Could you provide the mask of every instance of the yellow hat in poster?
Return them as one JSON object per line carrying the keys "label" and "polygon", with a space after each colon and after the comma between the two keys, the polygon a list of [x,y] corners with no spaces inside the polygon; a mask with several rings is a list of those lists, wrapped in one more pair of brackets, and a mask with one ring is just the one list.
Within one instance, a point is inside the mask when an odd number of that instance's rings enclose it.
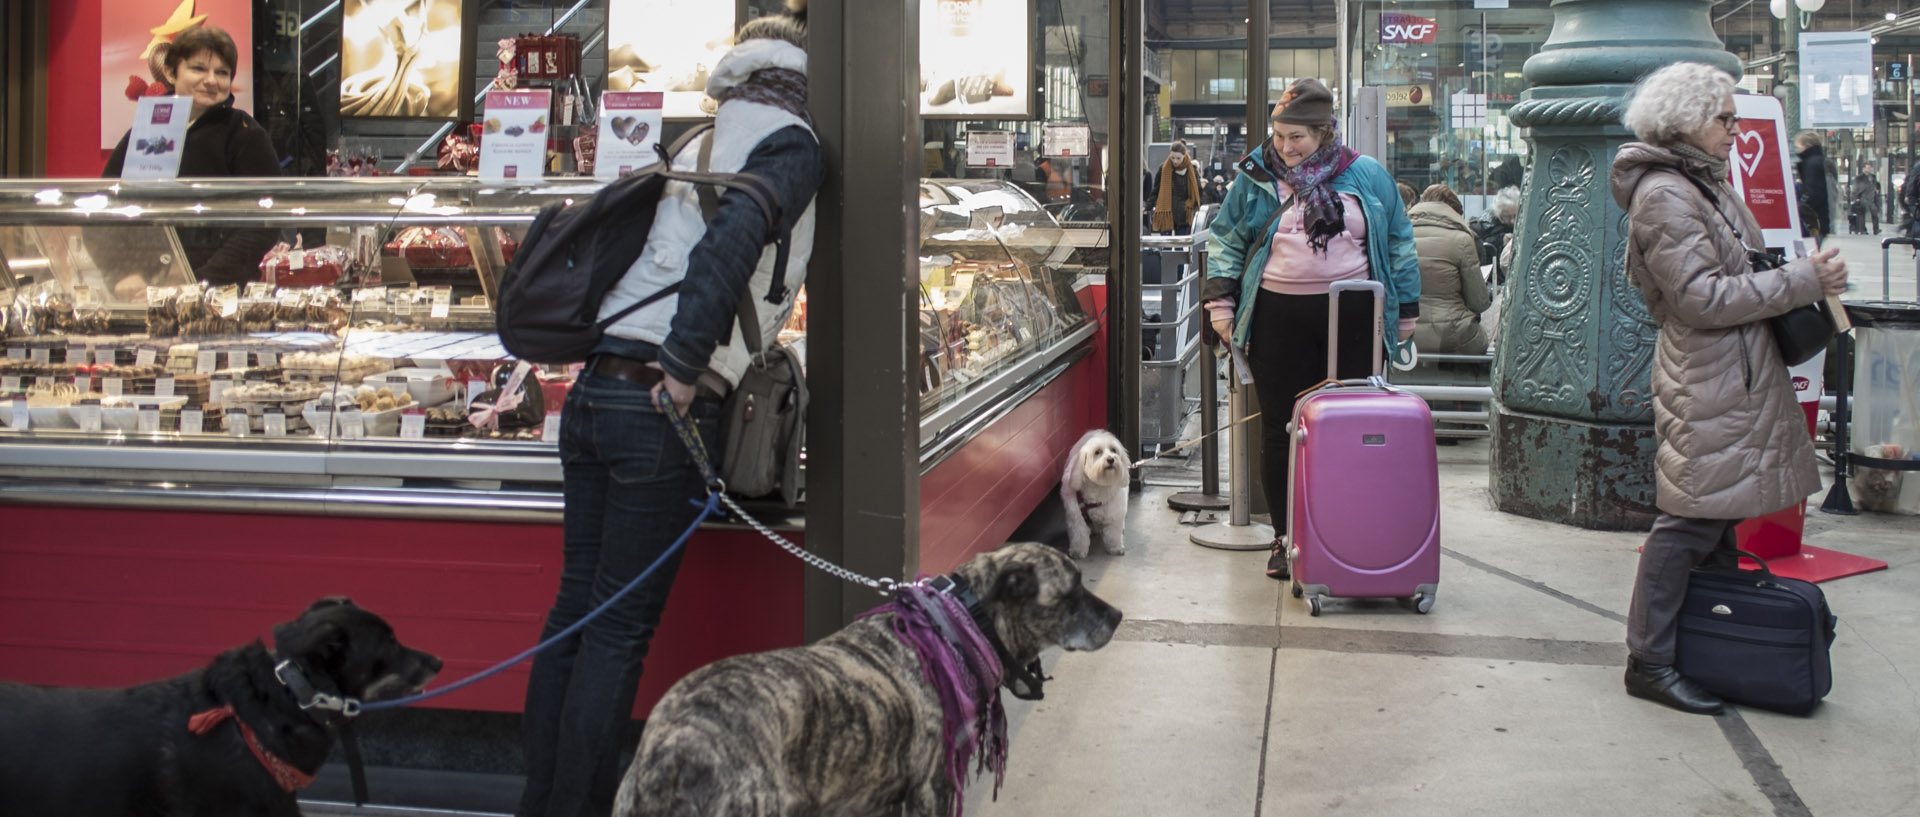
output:
{"label": "yellow hat in poster", "polygon": [[208,15],[193,15],[196,0],[183,0],[162,25],[150,29],[153,38],[140,55],[143,60],[151,56],[154,50],[161,45],[169,43],[175,35],[186,29],[202,23]]}

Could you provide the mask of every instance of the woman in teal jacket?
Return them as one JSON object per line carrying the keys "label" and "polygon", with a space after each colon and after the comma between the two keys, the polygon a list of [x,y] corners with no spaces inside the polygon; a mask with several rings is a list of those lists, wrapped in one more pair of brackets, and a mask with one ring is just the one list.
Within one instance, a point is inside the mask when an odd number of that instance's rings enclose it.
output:
{"label": "woman in teal jacket", "polygon": [[[1299,79],[1274,107],[1271,138],[1245,158],[1210,228],[1208,276],[1202,292],[1216,335],[1245,350],[1262,407],[1264,485],[1276,530],[1288,530],[1288,426],[1297,394],[1326,378],[1329,286],[1343,280],[1375,280],[1385,285],[1385,352],[1398,354],[1418,319],[1421,282],[1411,224],[1394,180],[1380,163],[1346,148],[1333,129],[1331,93],[1317,79]],[[1344,378],[1366,377],[1371,371],[1372,307],[1369,299],[1350,295],[1340,305],[1339,375]],[[1275,539],[1266,574],[1280,580],[1288,577],[1283,540]]]}

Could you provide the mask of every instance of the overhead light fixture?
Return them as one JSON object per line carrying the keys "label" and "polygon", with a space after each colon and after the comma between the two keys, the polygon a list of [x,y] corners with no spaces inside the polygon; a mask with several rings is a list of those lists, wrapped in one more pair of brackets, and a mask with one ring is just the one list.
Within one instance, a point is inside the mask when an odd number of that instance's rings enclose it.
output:
{"label": "overhead light fixture", "polygon": [[1897,13],[1892,11],[1885,12],[1885,19],[1888,21],[1895,21],[1899,15]]}

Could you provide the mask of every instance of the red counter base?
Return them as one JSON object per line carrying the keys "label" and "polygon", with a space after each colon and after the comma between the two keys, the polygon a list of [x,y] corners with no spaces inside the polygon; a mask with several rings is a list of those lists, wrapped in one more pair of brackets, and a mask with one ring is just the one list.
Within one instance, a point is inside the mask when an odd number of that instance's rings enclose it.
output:
{"label": "red counter base", "polygon": [[[1816,583],[1888,568],[1887,562],[1807,545],[1803,541],[1806,504],[1804,500],[1797,505],[1743,522],[1735,529],[1740,548],[1765,559],[1770,570],[1779,575]],[[1801,407],[1806,416],[1809,435],[1814,433],[1818,403],[1802,402]],[[1752,570],[1759,567],[1750,560],[1742,559],[1742,566]]]}
{"label": "red counter base", "polygon": [[[0,506],[0,664],[0,679],[48,685],[119,687],[164,678],[204,665],[220,652],[258,638],[270,640],[271,625],[293,618],[317,597],[342,594],[389,620],[404,643],[438,654],[446,663],[436,686],[472,675],[535,644],[558,585],[562,537],[560,525]],[[634,714],[642,718],[671,683],[699,666],[732,654],[794,646],[802,643],[802,564],[749,531],[707,529],[691,540],[645,669]],[[444,708],[516,712],[521,709],[528,672],[525,664],[424,705]]]}

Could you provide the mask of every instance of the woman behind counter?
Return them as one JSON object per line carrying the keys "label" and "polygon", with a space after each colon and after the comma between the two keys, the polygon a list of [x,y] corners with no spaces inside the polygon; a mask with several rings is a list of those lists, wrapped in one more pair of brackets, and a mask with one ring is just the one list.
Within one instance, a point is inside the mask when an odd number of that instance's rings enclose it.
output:
{"label": "woman behind counter", "polygon": [[[271,177],[281,175],[279,157],[265,129],[246,112],[235,108],[231,87],[238,56],[235,42],[225,31],[214,27],[196,26],[182,31],[172,42],[164,60],[164,74],[176,93],[191,98],[190,124],[182,150],[179,177]],[[237,284],[259,279],[258,263],[278,239],[278,231],[267,229],[182,228],[177,231],[187,260],[198,278],[213,284]],[[115,294],[127,300],[144,291],[148,281],[137,272],[114,282]],[[121,175],[131,131],[118,142],[102,176],[115,179]]]}

